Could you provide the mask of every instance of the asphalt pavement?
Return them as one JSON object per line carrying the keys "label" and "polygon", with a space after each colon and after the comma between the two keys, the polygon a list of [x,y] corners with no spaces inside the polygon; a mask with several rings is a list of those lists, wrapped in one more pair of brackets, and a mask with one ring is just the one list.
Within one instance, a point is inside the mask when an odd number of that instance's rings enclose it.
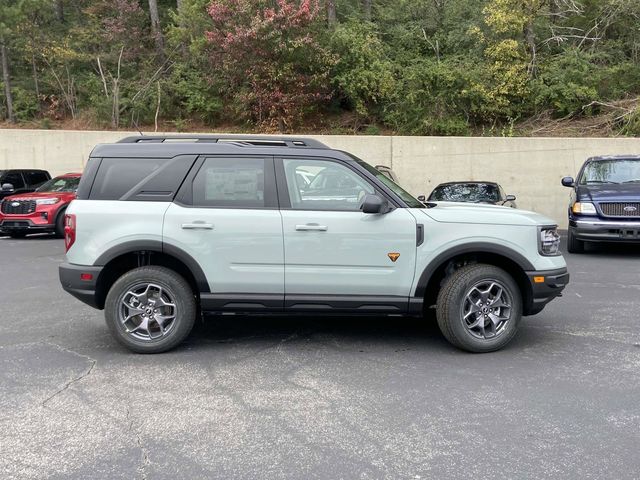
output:
{"label": "asphalt pavement", "polygon": [[63,241],[42,236],[18,240],[0,237],[0,477],[4,479],[134,479],[212,478],[217,479],[571,479],[639,479],[640,471],[640,247],[601,246],[584,255],[566,255],[573,279],[563,298],[554,301],[540,315],[524,318],[517,338],[503,351],[481,355],[467,354],[450,347],[433,324],[411,319],[381,319],[232,317],[212,318],[198,326],[184,346],[163,355],[147,356],[128,353],[110,337],[101,314],[61,291],[56,268],[63,258]]}

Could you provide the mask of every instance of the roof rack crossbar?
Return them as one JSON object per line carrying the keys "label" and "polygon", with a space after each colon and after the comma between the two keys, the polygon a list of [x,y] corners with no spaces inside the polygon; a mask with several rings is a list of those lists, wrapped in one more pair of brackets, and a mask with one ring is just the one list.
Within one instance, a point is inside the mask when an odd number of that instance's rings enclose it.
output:
{"label": "roof rack crossbar", "polygon": [[325,149],[329,147],[317,140],[309,138],[299,137],[266,137],[246,135],[220,135],[210,134],[208,135],[154,135],[132,136],[121,139],[116,143],[176,143],[180,142],[211,143],[234,143],[247,146],[273,146],[303,148],[318,148]]}

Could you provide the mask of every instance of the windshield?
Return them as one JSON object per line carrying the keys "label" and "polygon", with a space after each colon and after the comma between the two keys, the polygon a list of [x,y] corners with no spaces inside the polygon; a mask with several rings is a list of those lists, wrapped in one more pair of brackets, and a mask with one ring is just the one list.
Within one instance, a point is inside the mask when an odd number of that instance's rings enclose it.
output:
{"label": "windshield", "polygon": [[53,179],[52,179],[45,183],[36,190],[36,192],[76,192],[81,177],[58,177]]}
{"label": "windshield", "polygon": [[638,183],[640,183],[640,159],[613,159],[611,160],[599,160],[587,163],[579,180],[579,185],[600,184]]}
{"label": "windshield", "polygon": [[476,203],[487,202],[494,203],[500,201],[500,194],[497,186],[492,184],[478,183],[463,183],[459,184],[449,184],[436,187],[428,200],[435,201],[466,202]]}
{"label": "windshield", "polygon": [[425,208],[425,205],[414,197],[409,193],[384,174],[372,166],[352,155],[349,155],[353,158],[362,166],[371,173],[391,190],[406,203],[409,208]]}

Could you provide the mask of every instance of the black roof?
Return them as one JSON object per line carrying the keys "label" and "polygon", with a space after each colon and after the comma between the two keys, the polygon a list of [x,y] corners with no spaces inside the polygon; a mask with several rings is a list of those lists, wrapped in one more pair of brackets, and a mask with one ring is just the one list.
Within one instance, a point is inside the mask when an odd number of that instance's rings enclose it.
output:
{"label": "black roof", "polygon": [[303,137],[283,137],[236,135],[185,135],[145,136],[125,137],[117,143],[97,145],[91,153],[92,157],[145,157],[170,158],[180,155],[225,154],[290,155],[303,150],[307,156],[325,156],[329,147],[316,140]]}

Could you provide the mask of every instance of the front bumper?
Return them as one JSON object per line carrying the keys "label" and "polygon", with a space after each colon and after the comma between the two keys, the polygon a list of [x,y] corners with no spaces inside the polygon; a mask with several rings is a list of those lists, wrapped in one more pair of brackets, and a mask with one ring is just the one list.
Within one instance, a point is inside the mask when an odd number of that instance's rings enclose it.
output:
{"label": "front bumper", "polygon": [[[59,277],[63,289],[70,294],[84,303],[96,309],[103,309],[99,302],[96,293],[98,280],[103,267],[87,266],[76,265],[67,263],[64,263],[59,266]],[[91,279],[84,279],[80,276],[83,274],[91,275]]]}
{"label": "front bumper", "polygon": [[0,220],[0,231],[7,232],[7,233],[19,231],[38,232],[42,232],[55,230],[55,224],[41,223],[34,223],[31,219],[21,218],[20,217],[14,218],[5,217]]}
{"label": "front bumper", "polygon": [[576,239],[583,241],[623,242],[640,242],[640,220],[603,220],[596,217],[586,219],[573,218],[569,220],[569,227]]}
{"label": "front bumper", "polygon": [[531,294],[525,303],[523,315],[534,315],[540,312],[552,300],[562,295],[563,290],[569,282],[570,278],[567,268],[563,268],[554,270],[526,272],[531,288]]}

